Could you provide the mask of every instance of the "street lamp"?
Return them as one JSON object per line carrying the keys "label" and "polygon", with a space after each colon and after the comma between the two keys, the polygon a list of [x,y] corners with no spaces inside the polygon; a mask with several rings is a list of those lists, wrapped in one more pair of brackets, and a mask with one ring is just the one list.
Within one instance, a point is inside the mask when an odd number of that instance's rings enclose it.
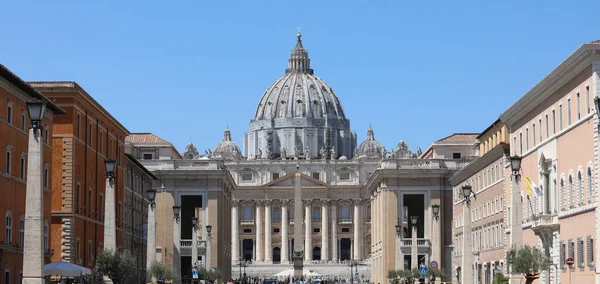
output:
{"label": "street lamp", "polygon": [[398,218],[397,221],[397,223],[395,227],[396,227],[396,232],[399,236],[401,233],[402,229],[402,225],[400,223],[400,218]]}
{"label": "street lamp", "polygon": [[410,219],[411,221],[411,225],[414,226],[412,227],[416,229],[418,221],[418,216],[411,216]]}
{"label": "street lamp", "polygon": [[436,221],[437,220],[439,219],[439,214],[440,206],[439,204],[436,204],[432,205],[432,212]]}
{"label": "street lamp", "polygon": [[212,228],[212,226],[210,225],[206,225],[206,230],[209,237],[211,236]]}
{"label": "street lamp", "polygon": [[472,186],[470,185],[463,185],[461,189],[462,189],[463,195],[464,198],[468,205],[469,202],[470,204],[470,198],[472,191]]}
{"label": "street lamp", "polygon": [[113,159],[105,159],[105,167],[107,176],[110,180],[112,182],[114,178],[114,175],[117,164],[117,161]]}
{"label": "street lamp", "polygon": [[33,129],[35,135],[37,132],[37,130],[41,129],[41,121],[43,118],[46,107],[46,102],[37,100],[33,100],[26,103],[29,117],[31,122],[31,129]]}
{"label": "street lamp", "polygon": [[191,220],[192,226],[194,230],[197,229],[197,225],[198,219],[197,217],[192,217]]}
{"label": "street lamp", "polygon": [[191,217],[192,233],[192,259],[191,257],[192,263],[192,268],[197,269],[198,251],[197,246],[198,242],[197,237],[197,232],[198,218],[194,216],[195,217]]}
{"label": "street lamp", "polygon": [[41,139],[39,139],[38,130],[41,129],[41,121],[44,115],[46,104],[44,101],[35,100],[26,102],[31,125],[29,132],[28,143],[27,179],[26,184],[25,228],[31,228],[34,230],[27,233],[24,238],[23,265],[23,283],[44,283],[43,273],[44,261],[44,248],[42,232],[42,227],[44,207],[42,180],[42,148]]}
{"label": "street lamp", "polygon": [[172,208],[173,208],[174,219],[178,222],[179,222],[180,218],[180,213],[181,207],[179,206],[174,205]]}
{"label": "street lamp", "polygon": [[149,202],[152,207],[153,209],[155,204],[156,191],[155,189],[148,189],[147,192]]}
{"label": "street lamp", "polygon": [[521,157],[517,155],[514,155],[510,157],[511,168],[513,175],[519,175],[519,172],[521,168],[521,165],[522,157]]}
{"label": "street lamp", "polygon": [[358,263],[356,260],[352,260],[347,264],[350,266],[351,270],[351,279],[350,283],[353,284],[354,282],[354,274],[353,267],[356,267],[356,271],[357,271],[357,267]]}

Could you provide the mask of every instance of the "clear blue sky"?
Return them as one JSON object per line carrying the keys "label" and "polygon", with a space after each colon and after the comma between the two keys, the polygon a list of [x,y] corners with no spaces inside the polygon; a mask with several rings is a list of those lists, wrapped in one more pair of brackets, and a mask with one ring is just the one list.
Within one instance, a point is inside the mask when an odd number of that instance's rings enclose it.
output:
{"label": "clear blue sky", "polygon": [[372,123],[377,139],[389,149],[404,139],[414,150],[418,145],[424,149],[434,141],[455,132],[480,132],[497,119],[500,114],[582,44],[600,38],[598,15],[600,1],[404,1],[400,0],[324,1],[102,1],[8,1],[2,5],[2,39],[0,43],[0,62],[25,80],[75,80],[132,132],[152,132],[170,141],[181,151],[190,140],[202,151],[220,141],[227,123],[241,148],[243,132],[247,131],[260,97],[271,83],[284,74],[290,50],[295,46],[296,27],[302,26],[304,48],[308,49],[316,75],[328,82],[338,94],[360,143],[365,137],[368,126]]}

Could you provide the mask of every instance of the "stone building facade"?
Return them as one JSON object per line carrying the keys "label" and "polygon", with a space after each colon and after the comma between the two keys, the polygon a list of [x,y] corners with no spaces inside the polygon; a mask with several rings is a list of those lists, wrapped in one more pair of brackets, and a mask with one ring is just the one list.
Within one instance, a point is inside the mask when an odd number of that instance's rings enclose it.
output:
{"label": "stone building facade", "polygon": [[[467,273],[473,272],[473,277],[478,283],[491,284],[496,274],[504,271],[505,263],[505,230],[507,226],[505,204],[506,198],[505,194],[506,186],[505,170],[508,166],[510,150],[509,141],[510,135],[507,125],[498,120],[477,136],[479,147],[479,157],[454,175],[450,180],[453,187],[452,203],[453,207],[453,216],[452,223],[454,251],[452,281],[462,281],[463,263],[467,263],[471,266]],[[471,185],[474,195],[466,209],[471,211],[469,220],[464,219],[465,201],[462,190],[462,185]],[[463,254],[463,246],[471,246],[472,253]],[[470,229],[465,231],[465,222],[470,222]],[[469,238],[464,237],[465,232],[469,234]]]}
{"label": "stone building facade", "polygon": [[27,171],[29,128],[31,124],[28,117],[26,102],[32,100],[41,100],[47,103],[45,115],[41,123],[42,129],[41,137],[43,146],[42,155],[42,184],[44,188],[44,213],[43,234],[45,249],[44,261],[49,262],[53,252],[50,246],[50,212],[51,194],[56,188],[53,183],[55,172],[51,166],[53,146],[51,137],[56,116],[62,114],[63,110],[45,97],[4,66],[0,64],[0,134],[0,147],[4,152],[0,157],[0,186],[2,190],[2,198],[0,202],[0,226],[5,233],[0,234],[0,278],[18,284],[22,276],[23,260],[23,249],[25,233],[25,214]]}
{"label": "stone building facade", "polygon": [[[541,247],[551,258],[554,264],[549,271],[542,274],[540,283],[565,283],[571,276],[573,283],[600,283],[598,253],[595,243],[600,237],[598,198],[598,123],[593,100],[600,97],[600,41],[595,41],[581,46],[502,114],[500,119],[510,127],[511,153],[522,157],[522,176],[527,177],[540,188],[540,192],[534,196],[523,194],[523,212],[522,243]],[[573,258],[575,262],[574,267],[570,269],[565,263],[567,258]],[[524,183],[520,188],[524,193]]]}
{"label": "stone building facade", "polygon": [[125,137],[129,134],[128,130],[122,125],[76,82],[28,82],[37,90],[46,96],[67,112],[63,115],[57,116],[52,129],[52,165],[53,173],[52,183],[53,189],[51,205],[52,213],[50,228],[52,242],[51,247],[55,252],[51,261],[64,260],[89,268],[95,268],[95,257],[103,247],[104,224],[105,183],[106,175],[104,161],[108,158],[117,159],[117,168],[115,174],[117,247],[124,248],[125,220],[124,212],[134,208],[125,208],[126,158],[124,148]]}

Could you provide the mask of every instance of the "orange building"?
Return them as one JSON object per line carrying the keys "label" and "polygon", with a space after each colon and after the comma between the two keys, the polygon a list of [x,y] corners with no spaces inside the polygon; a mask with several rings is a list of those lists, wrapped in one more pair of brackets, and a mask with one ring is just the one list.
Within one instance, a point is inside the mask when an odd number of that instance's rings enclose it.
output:
{"label": "orange building", "polygon": [[6,68],[0,63],[0,147],[5,153],[0,156],[0,214],[5,218],[0,218],[0,226],[4,231],[0,236],[0,283],[19,283],[23,264],[24,224],[25,215],[28,141],[28,132],[30,123],[26,105],[26,101],[34,99],[47,101],[47,110],[42,121],[43,164],[44,206],[44,242],[46,246],[46,262],[50,261],[51,253],[49,245],[48,225],[50,218],[50,204],[51,192],[56,189],[53,185],[51,161],[52,153],[52,146],[49,138],[52,132],[53,123],[56,118],[55,114],[65,113],[62,110]]}
{"label": "orange building", "polygon": [[117,246],[122,247],[125,228],[124,217],[124,200],[125,162],[124,139],[130,132],[121,124],[80,86],[74,82],[30,82],[31,85],[66,111],[66,115],[56,116],[52,130],[52,162],[53,176],[52,180],[53,190],[51,206],[52,211],[51,224],[51,246],[55,253],[52,257],[53,262],[60,259],[90,268],[94,267],[96,255],[102,247],[104,232],[105,169],[104,162],[106,158],[116,159],[119,164],[115,174],[116,180],[116,202]]}

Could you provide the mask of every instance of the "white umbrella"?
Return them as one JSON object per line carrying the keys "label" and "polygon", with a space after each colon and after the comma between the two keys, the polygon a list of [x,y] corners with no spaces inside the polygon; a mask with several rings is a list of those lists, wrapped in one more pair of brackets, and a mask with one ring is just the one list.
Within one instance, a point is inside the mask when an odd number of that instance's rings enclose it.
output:
{"label": "white umbrella", "polygon": [[[282,277],[293,276],[294,274],[294,269],[289,269],[285,270],[273,275],[275,277]],[[321,275],[311,270],[304,268],[302,274],[305,276],[318,276]]]}
{"label": "white umbrella", "polygon": [[76,277],[84,275],[91,275],[91,270],[87,268],[80,266],[61,260],[48,264],[44,266],[44,275],[57,275],[69,277]]}

